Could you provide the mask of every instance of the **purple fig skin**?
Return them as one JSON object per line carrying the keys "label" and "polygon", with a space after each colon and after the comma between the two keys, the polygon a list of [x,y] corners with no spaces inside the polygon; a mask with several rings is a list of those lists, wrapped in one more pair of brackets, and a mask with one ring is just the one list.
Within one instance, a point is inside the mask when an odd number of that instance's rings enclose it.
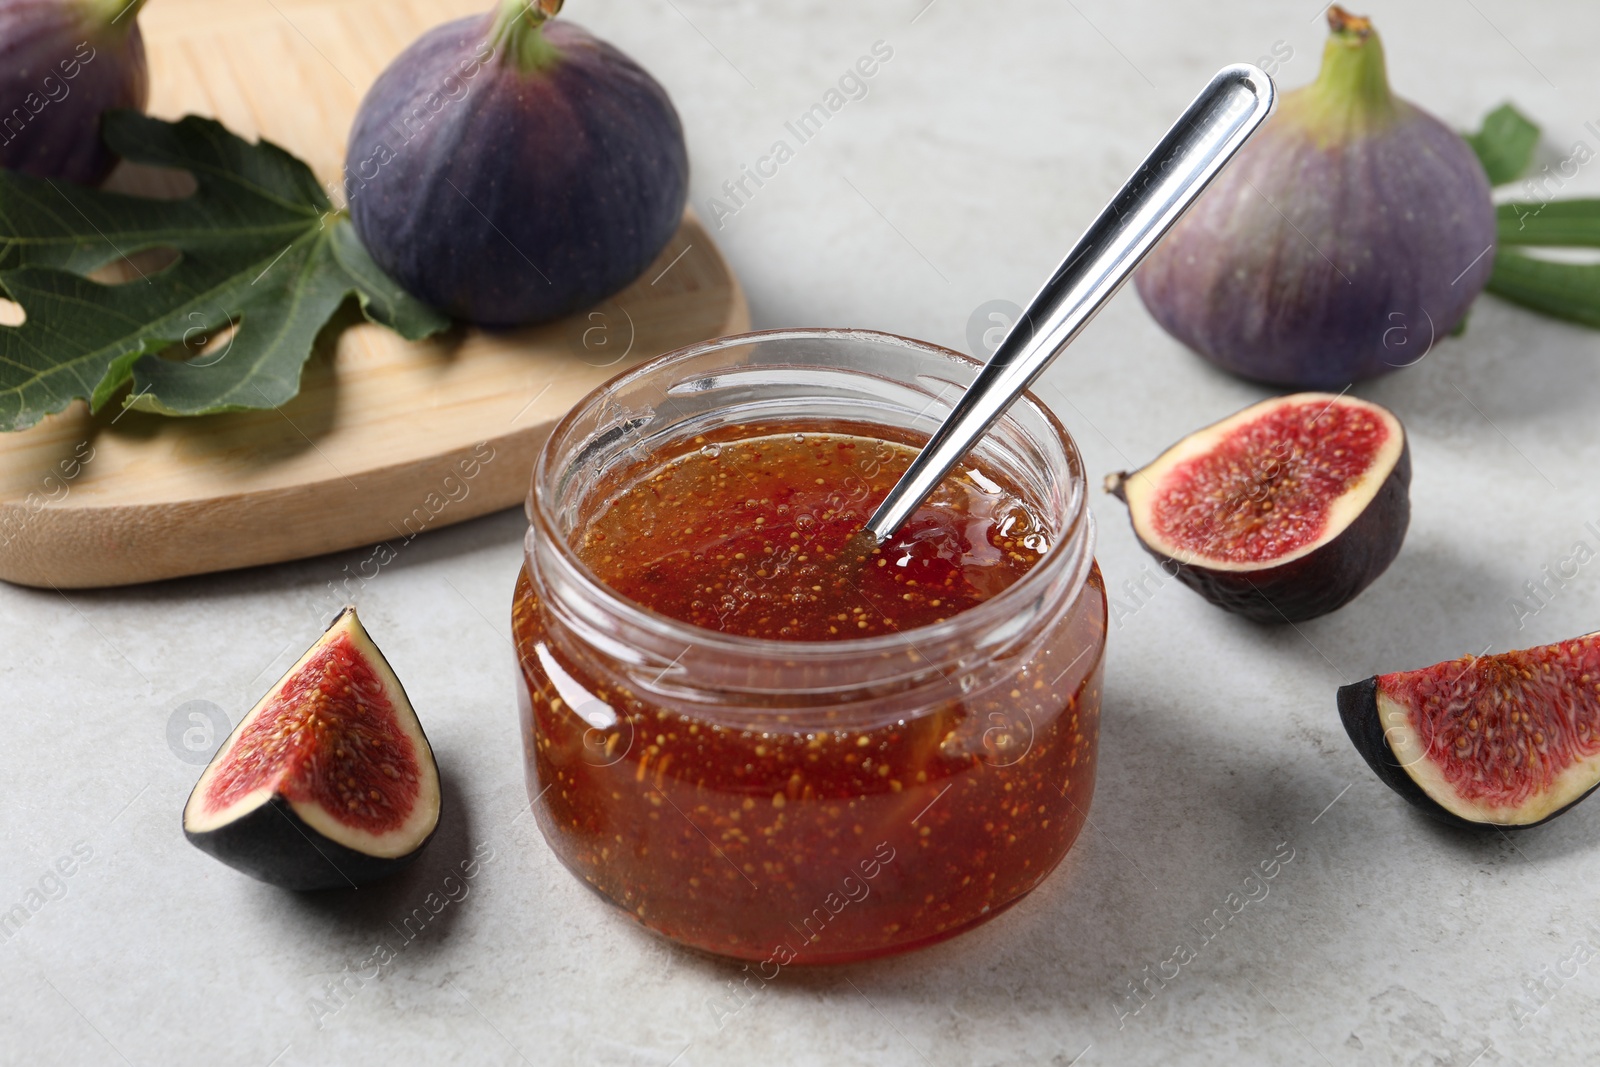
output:
{"label": "purple fig skin", "polygon": [[62,179],[87,186],[100,183],[118,161],[101,139],[100,122],[103,112],[122,108],[143,111],[148,101],[148,71],[142,38],[136,22],[138,3],[114,5],[83,0],[0,0],[0,166],[46,179]]}
{"label": "purple fig skin", "polygon": [[1136,287],[1150,313],[1166,331],[1224,370],[1263,382],[1309,388],[1336,388],[1412,365],[1459,326],[1493,269],[1496,223],[1488,181],[1474,153],[1459,135],[1420,108],[1386,96],[1393,111],[1370,121],[1325,124],[1326,112],[1295,106],[1294,93],[1152,253],[1136,275]]}
{"label": "purple fig skin", "polygon": [[347,147],[346,188],[355,228],[378,265],[413,295],[456,318],[487,326],[517,326],[547,321],[596,304],[637,278],[677,232],[687,199],[688,163],[681,122],[663,87],[626,55],[573,24],[558,19],[542,25],[541,66],[524,71],[511,47],[491,48],[496,13],[437,26],[414,43],[381,75],[361,104]]}

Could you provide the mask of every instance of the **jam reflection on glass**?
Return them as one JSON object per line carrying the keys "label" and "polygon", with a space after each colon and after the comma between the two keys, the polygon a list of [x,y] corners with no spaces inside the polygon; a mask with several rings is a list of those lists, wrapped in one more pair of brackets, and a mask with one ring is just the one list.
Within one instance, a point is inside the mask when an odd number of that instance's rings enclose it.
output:
{"label": "jam reflection on glass", "polygon": [[[1081,829],[1093,787],[1106,604],[1098,568],[1078,595],[1015,653],[942,678],[918,702],[864,724],[811,708],[730,726],[696,709],[640,698],[594,649],[571,649],[551,637],[525,567],[516,588],[512,620],[527,691],[523,705],[530,788],[545,835],[562,860],[598,892],[659,932],[708,951],[774,965],[846,961],[884,954],[946,938],[1014,903],[1055,867]],[[841,566],[836,556],[915,455],[915,448],[846,426],[800,432],[745,425],[692,441],[682,455],[640,461],[607,477],[594,495],[602,501],[571,534],[575,555],[605,586],[655,612],[711,631],[780,641],[823,642],[905,633],[952,618],[1017,582],[1050,547],[1048,532],[1023,497],[1002,474],[971,461],[953,473],[892,539],[859,565]]]}

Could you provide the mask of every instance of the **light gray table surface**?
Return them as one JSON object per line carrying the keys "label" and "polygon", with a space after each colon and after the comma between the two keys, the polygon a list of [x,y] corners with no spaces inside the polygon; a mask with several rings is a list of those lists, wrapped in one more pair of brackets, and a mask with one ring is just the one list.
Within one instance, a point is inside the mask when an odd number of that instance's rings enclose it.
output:
{"label": "light gray table surface", "polygon": [[[604,906],[556,861],[526,810],[508,618],[524,520],[515,509],[420,537],[358,595],[362,616],[409,689],[437,750],[449,809],[439,840],[408,875],[360,892],[297,897],[238,876],[183,841],[179,811],[200,770],[168,744],[169,721],[186,701],[209,701],[235,721],[321,628],[321,590],[366,551],[128,589],[68,594],[0,588],[0,911],[40,889],[47,902],[0,944],[0,1062],[22,1064],[570,1063],[649,1067],[757,1064],[1547,1064],[1589,1062],[1600,1043],[1600,941],[1600,800],[1530,833],[1472,836],[1431,825],[1374,778],[1346,739],[1332,699],[1340,683],[1463,654],[1551,641],[1597,628],[1600,565],[1589,565],[1520,626],[1510,601],[1579,540],[1600,548],[1600,336],[1482,299],[1463,338],[1440,343],[1418,366],[1355,391],[1393,407],[1409,426],[1415,465],[1413,528],[1391,571],[1346,610],[1297,628],[1262,629],[1223,614],[1172,582],[1137,600],[1122,587],[1149,568],[1118,502],[1095,492],[1101,563],[1120,609],[1110,632],[1100,770],[1090,823],[1064,865],[1014,910],[954,941],[889,961],[816,971],[787,970],[737,1013],[725,1011],[739,968],[673,948]],[[1279,80],[1289,88],[1313,77],[1325,32],[1314,3],[1115,4],[1107,0],[757,4],[754,0],[571,0],[567,11],[654,70],[683,111],[693,162],[692,201],[709,221],[723,182],[754,162],[878,40],[894,50],[861,99],[851,101],[715,232],[748,291],[756,324],[877,327],[969,350],[969,320],[986,301],[1022,302],[1213,69],[1289,49]],[[1397,89],[1460,128],[1508,98],[1546,124],[1545,163],[1600,126],[1600,8],[1579,1],[1432,0],[1374,8]],[[1130,287],[1047,375],[1040,391],[1080,442],[1092,478],[1146,461],[1183,434],[1268,394],[1214,370],[1158,330]],[[1145,1005],[1126,996],[1274,853],[1293,859]],[[478,877],[374,978],[349,976],[473,849],[489,856]],[[1562,192],[1600,191],[1590,167]],[[70,878],[46,874],[76,852]]]}

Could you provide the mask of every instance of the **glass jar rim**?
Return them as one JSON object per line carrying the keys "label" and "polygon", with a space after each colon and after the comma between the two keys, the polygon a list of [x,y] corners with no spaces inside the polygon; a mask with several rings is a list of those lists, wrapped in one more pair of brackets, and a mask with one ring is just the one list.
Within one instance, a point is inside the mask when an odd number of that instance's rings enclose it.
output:
{"label": "glass jar rim", "polygon": [[539,530],[563,566],[582,581],[586,591],[607,614],[702,649],[724,649],[731,655],[795,661],[819,660],[901,650],[916,637],[933,644],[954,639],[969,629],[996,625],[1029,600],[1039,595],[1074,548],[1081,551],[1079,571],[1072,584],[1075,590],[1086,582],[1093,553],[1093,523],[1087,500],[1087,478],[1076,442],[1051,409],[1028,389],[1012,405],[1028,404],[1041,416],[1064,451],[1077,482],[1072,506],[1048,551],[1021,578],[991,598],[946,620],[910,629],[866,637],[824,641],[789,641],[732,634],[696,626],[650,609],[613,591],[584,563],[559,530],[558,518],[548,506],[551,493],[541,492],[563,473],[554,468],[559,443],[600,398],[615,392],[621,386],[671,365],[724,349],[770,341],[829,340],[870,342],[917,350],[981,368],[982,363],[965,354],[935,344],[881,331],[851,328],[789,328],[746,332],[708,339],[652,357],[608,379],[572,407],[547,436],[534,465],[529,494],[530,535]]}

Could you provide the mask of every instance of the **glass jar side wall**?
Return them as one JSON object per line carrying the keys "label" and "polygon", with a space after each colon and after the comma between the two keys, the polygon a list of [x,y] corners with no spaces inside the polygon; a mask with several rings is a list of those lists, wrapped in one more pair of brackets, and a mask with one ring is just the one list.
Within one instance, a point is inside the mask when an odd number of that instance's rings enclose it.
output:
{"label": "glass jar side wall", "polygon": [[706,951],[753,961],[828,963],[875,957],[938,941],[991,917],[1025,895],[1061,861],[1082,827],[1094,786],[1107,603],[1099,570],[1025,649],[951,680],[950,694],[872,728],[833,730],[774,715],[769,729],[734,728],[640,698],[591,655],[564,646],[524,567],[517,584],[512,618],[524,684],[520,689],[529,787],[542,830],[562,861],[590,886],[650,928]]}

